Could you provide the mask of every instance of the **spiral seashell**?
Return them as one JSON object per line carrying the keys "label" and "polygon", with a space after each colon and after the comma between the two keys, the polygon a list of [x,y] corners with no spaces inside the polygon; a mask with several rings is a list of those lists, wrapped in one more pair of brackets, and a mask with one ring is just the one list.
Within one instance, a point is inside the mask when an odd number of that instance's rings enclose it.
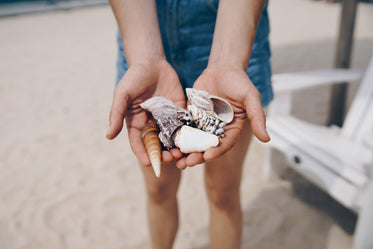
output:
{"label": "spiral seashell", "polygon": [[156,176],[160,178],[161,164],[161,145],[158,136],[159,130],[157,124],[154,122],[149,122],[142,128],[141,133],[141,138],[143,142],[150,160],[154,171]]}
{"label": "spiral seashell", "polygon": [[186,88],[186,92],[188,100],[188,104],[206,112],[209,114],[212,114],[213,110],[213,104],[209,97],[209,95],[206,91],[190,88]]}
{"label": "spiral seashell", "polygon": [[188,99],[188,111],[190,114],[192,120],[191,124],[197,128],[207,132],[213,134],[223,137],[224,135],[224,128],[222,128],[233,120],[234,114],[233,109],[229,103],[229,102],[222,98],[216,96],[210,95],[205,91],[189,88],[187,88],[186,91]]}
{"label": "spiral seashell", "polygon": [[218,146],[220,141],[218,136],[205,132],[199,129],[184,125],[174,133],[173,137],[174,143],[179,148],[181,152],[186,153],[199,152],[203,152],[212,147]]}
{"label": "spiral seashell", "polygon": [[160,96],[156,96],[149,99],[140,104],[141,107],[152,113],[152,115],[157,122],[160,129],[159,137],[164,146],[168,149],[172,148],[173,146],[172,136],[177,129],[181,126],[185,124],[190,119],[186,110],[179,106],[175,104],[170,100],[166,98]]}

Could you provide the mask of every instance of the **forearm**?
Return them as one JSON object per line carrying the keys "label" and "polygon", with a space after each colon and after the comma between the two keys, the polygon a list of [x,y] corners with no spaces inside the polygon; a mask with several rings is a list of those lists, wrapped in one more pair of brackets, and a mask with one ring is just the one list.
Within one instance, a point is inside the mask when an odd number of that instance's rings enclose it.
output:
{"label": "forearm", "polygon": [[245,70],[247,69],[253,44],[255,39],[255,34],[266,0],[220,0],[214,35],[209,62],[209,66],[216,65],[225,65],[229,64],[238,66]]}
{"label": "forearm", "polygon": [[110,2],[120,30],[124,49],[128,65],[130,66],[135,63],[147,63],[152,60],[165,59],[158,22],[156,4],[154,0],[110,0]]}

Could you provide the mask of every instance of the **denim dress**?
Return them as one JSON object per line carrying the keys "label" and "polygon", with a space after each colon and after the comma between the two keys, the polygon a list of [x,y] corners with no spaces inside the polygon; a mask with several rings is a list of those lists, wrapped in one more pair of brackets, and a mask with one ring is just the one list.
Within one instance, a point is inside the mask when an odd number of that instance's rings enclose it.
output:
{"label": "denim dress", "polygon": [[[181,83],[184,89],[193,87],[195,81],[207,66],[213,37],[218,6],[218,0],[157,0],[157,10],[161,35],[166,58],[178,75]],[[270,58],[271,54],[269,40],[269,22],[267,8],[266,4],[259,23],[247,71],[248,76],[260,92],[262,104],[264,106],[268,105],[273,98],[273,94],[271,84],[271,69]],[[128,68],[123,49],[120,33],[118,31],[117,40],[119,49],[117,63],[117,74],[116,85],[119,82]]]}

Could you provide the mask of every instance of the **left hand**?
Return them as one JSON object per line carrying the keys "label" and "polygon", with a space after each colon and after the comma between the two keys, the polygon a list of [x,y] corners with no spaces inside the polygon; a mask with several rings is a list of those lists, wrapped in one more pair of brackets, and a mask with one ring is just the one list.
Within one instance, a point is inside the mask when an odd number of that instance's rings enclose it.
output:
{"label": "left hand", "polygon": [[215,66],[209,66],[199,77],[194,84],[193,88],[207,91],[209,94],[221,97],[229,101],[233,108],[234,112],[234,119],[229,125],[225,126],[225,132],[220,144],[216,147],[211,148],[203,153],[192,153],[185,157],[177,161],[177,167],[182,169],[188,166],[193,166],[217,158],[232,148],[243,130],[246,118],[250,121],[251,128],[255,136],[262,142],[268,142],[270,138],[266,130],[266,121],[264,112],[261,103],[260,94],[245,72],[242,68],[225,65]]}

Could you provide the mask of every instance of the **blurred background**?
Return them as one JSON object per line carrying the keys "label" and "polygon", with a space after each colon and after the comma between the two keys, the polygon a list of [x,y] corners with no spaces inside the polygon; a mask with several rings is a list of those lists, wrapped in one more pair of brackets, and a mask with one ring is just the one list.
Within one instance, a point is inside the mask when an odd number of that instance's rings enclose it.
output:
{"label": "blurred background", "polygon": [[[83,248],[132,249],[150,248],[145,215],[145,192],[140,168],[129,146],[125,130],[115,141],[106,141],[105,136],[115,76],[116,44],[116,21],[106,0],[20,1],[0,0],[0,7],[0,192],[0,249],[79,249]],[[242,199],[244,214],[244,230],[242,248],[281,249],[346,249],[351,247],[357,216],[291,170],[279,179],[264,179],[262,170],[266,148],[255,140],[246,157],[242,186]],[[336,1],[288,0],[274,0],[269,3],[271,30],[273,73],[281,73],[334,68],[341,17],[341,3]],[[180,215],[180,228],[175,245],[176,249],[209,249],[207,204],[203,183],[203,165],[185,170],[179,193]],[[370,0],[358,3],[350,64],[352,68],[366,68],[373,53],[373,5]],[[317,124],[327,124],[332,90],[329,86],[300,92],[295,98],[292,112],[296,116]],[[356,86],[348,89],[347,106],[356,92]]]}

